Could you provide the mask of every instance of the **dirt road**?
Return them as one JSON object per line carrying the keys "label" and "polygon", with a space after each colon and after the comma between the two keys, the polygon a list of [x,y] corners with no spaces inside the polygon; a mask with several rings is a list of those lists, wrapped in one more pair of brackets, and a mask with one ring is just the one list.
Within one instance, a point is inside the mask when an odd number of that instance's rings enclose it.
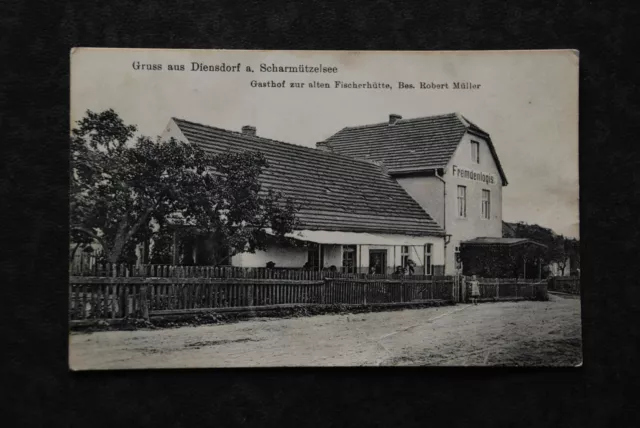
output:
{"label": "dirt road", "polygon": [[331,315],[286,319],[261,318],[233,324],[190,327],[159,330],[117,331],[70,335],[70,365],[75,370],[102,369],[306,366],[443,365],[574,366],[581,362],[580,300],[569,296],[551,296],[550,302],[516,302],[484,303],[477,306],[462,304],[456,306],[350,315]]}

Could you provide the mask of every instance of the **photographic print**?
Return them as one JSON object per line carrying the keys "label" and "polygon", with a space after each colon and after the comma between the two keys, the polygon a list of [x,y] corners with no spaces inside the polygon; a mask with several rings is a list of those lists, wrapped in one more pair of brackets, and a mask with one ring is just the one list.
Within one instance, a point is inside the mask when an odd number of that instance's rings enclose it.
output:
{"label": "photographic print", "polygon": [[256,367],[397,366],[576,366],[581,364],[578,138],[578,52],[569,50],[404,52],[344,51],[251,51],[75,48],[71,52],[69,306],[69,366],[73,370]]}

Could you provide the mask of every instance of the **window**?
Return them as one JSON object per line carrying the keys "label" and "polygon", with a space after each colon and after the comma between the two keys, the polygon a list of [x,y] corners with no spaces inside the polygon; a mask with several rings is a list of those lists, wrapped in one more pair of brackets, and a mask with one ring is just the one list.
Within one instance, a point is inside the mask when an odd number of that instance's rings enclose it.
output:
{"label": "window", "polygon": [[457,213],[459,218],[460,217],[465,218],[467,214],[466,207],[466,186],[460,186],[460,184],[457,188],[457,205],[458,209]]}
{"label": "window", "polygon": [[433,275],[432,255],[432,244],[428,244],[426,245],[425,264],[425,274],[428,275]]}
{"label": "window", "polygon": [[480,163],[479,154],[479,143],[475,141],[471,141],[471,154],[472,160],[473,162],[478,164]]}
{"label": "window", "polygon": [[343,246],[343,258],[342,262],[343,272],[348,273],[357,273],[357,247],[354,245],[350,246]]}
{"label": "window", "polygon": [[401,246],[401,265],[403,268],[407,267],[407,263],[409,259],[409,246]]}
{"label": "window", "polygon": [[482,218],[485,219],[490,219],[490,191],[488,190],[484,190],[483,188],[482,193]]}
{"label": "window", "polygon": [[308,249],[308,267],[313,270],[319,270],[323,265],[323,260],[321,252],[319,247],[317,244],[313,244],[313,246]]}

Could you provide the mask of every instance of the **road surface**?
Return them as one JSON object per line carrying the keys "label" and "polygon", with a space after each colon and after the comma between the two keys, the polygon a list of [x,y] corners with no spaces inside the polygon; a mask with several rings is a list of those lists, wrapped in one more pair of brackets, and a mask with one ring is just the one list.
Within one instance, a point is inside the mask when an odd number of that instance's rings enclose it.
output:
{"label": "road surface", "polygon": [[70,335],[70,365],[73,370],[104,369],[311,366],[404,366],[408,365],[451,366],[532,366],[575,366],[581,362],[580,300],[574,297],[553,295],[549,302],[515,302],[483,303],[476,306],[463,304],[453,306],[386,312],[340,315],[327,315],[286,319],[262,318],[230,324],[210,325],[151,330],[74,333]]}

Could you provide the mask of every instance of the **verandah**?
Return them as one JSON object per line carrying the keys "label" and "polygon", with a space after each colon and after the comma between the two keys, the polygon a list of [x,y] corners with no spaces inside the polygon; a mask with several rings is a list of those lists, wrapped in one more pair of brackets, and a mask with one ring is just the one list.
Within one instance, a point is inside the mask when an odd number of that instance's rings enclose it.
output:
{"label": "verandah", "polygon": [[[285,241],[274,239],[267,244],[267,248],[246,253],[230,254],[226,248],[216,244],[215,238],[193,232],[185,233],[184,229],[173,231],[170,237],[163,242],[166,248],[162,257],[150,257],[150,253],[163,253],[156,250],[157,243],[146,244],[139,247],[136,260],[128,263],[130,265],[166,265],[205,268],[230,266],[295,270],[300,269],[318,271],[329,270],[347,273],[363,273],[390,274],[405,270],[407,274],[443,274],[443,255],[437,256],[443,251],[439,248],[437,238],[363,233],[316,231],[298,231],[288,235]],[[72,261],[70,271],[73,276],[86,271],[101,269],[99,256],[79,252]]]}

